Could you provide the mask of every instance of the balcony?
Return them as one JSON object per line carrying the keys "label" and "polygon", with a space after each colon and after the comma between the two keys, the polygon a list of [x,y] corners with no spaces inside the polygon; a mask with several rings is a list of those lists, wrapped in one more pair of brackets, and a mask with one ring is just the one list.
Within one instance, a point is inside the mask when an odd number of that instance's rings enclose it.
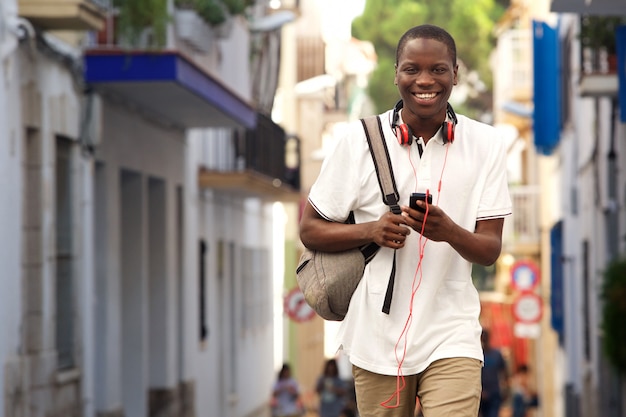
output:
{"label": "balcony", "polygon": [[37,26],[46,30],[77,30],[98,31],[104,29],[107,17],[105,1],[85,0],[18,0],[19,14],[22,17],[27,19]]}
{"label": "balcony", "polygon": [[228,131],[220,138],[204,141],[206,147],[211,147],[205,152],[209,157],[199,171],[198,180],[201,188],[214,190],[232,195],[257,197],[269,201],[299,202],[300,198],[300,147],[299,138],[287,137],[283,129],[266,116],[259,114],[257,118],[257,128],[241,131]]}
{"label": "balcony", "polygon": [[618,16],[582,16],[580,22],[581,56],[581,65],[582,71],[580,83],[580,91],[582,96],[617,96],[618,90],[617,59],[616,47],[617,39],[617,28],[626,22],[625,18]]}
{"label": "balcony", "polygon": [[503,234],[503,250],[520,255],[533,255],[539,253],[540,241],[539,202],[539,186],[510,186],[510,192],[513,208],[513,213],[511,217],[505,219]]}
{"label": "balcony", "polygon": [[198,66],[187,57],[176,51],[126,50],[118,48],[85,50],[85,80],[88,86],[103,95],[140,109],[155,118],[178,128],[218,127],[253,128],[256,124],[256,114],[252,106],[211,74]]}
{"label": "balcony", "polygon": [[522,29],[512,29],[503,33],[498,40],[498,67],[494,74],[497,79],[500,93],[506,96],[501,98],[503,102],[513,101],[516,102],[528,103],[532,101],[533,80],[532,65],[533,60],[532,43],[532,35],[528,30]]}

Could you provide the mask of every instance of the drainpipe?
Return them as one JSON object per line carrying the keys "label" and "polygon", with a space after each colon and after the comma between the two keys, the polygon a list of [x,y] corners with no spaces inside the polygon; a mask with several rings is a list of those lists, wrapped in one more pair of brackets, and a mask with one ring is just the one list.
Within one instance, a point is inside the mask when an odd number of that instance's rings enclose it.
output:
{"label": "drainpipe", "polygon": [[607,186],[608,200],[608,205],[605,210],[607,231],[606,240],[607,238],[608,259],[611,260],[619,254],[619,228],[618,216],[619,212],[617,198],[617,177],[619,174],[617,168],[617,153],[615,147],[616,137],[616,130],[615,125],[618,119],[618,106],[617,99],[613,98],[611,102],[611,117],[609,150],[607,156],[607,174],[608,182]]}
{"label": "drainpipe", "polygon": [[[613,98],[611,102],[611,117],[609,150],[607,156],[607,188],[608,204],[605,210],[606,241],[607,253],[607,260],[611,261],[619,255],[619,227],[618,180],[616,141],[616,124],[619,119],[617,98]],[[622,382],[619,374],[613,367],[609,367],[607,378],[610,382],[608,389],[608,408],[609,416],[613,416],[618,417],[622,416],[622,405],[621,394]]]}

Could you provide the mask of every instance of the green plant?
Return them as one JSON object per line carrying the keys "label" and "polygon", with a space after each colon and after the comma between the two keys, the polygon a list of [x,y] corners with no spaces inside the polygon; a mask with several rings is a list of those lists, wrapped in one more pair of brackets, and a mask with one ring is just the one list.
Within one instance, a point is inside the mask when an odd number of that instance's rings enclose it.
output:
{"label": "green plant", "polygon": [[605,48],[610,55],[616,53],[616,30],[618,26],[626,24],[626,18],[619,16],[582,16],[581,21],[580,39],[583,45],[594,49]]}
{"label": "green plant", "polygon": [[603,345],[605,354],[613,366],[621,373],[626,374],[626,327],[624,324],[626,320],[626,257],[622,257],[611,262],[604,272],[604,280],[601,294],[603,303],[602,318],[602,326],[604,342]]}
{"label": "green plant", "polygon": [[119,33],[119,39],[133,46],[137,46],[145,35],[147,30],[152,32],[152,36],[147,37],[147,44],[142,46],[155,47],[161,47],[165,45],[166,37],[166,28],[170,18],[167,9],[167,0],[114,0],[113,4],[117,7],[119,13],[117,21],[117,30]]}
{"label": "green plant", "polygon": [[222,0],[225,5],[229,11],[233,15],[239,15],[244,13],[247,7],[254,5],[255,1],[253,0]]}
{"label": "green plant", "polygon": [[175,3],[176,7],[186,9],[194,9],[205,21],[211,25],[218,25],[226,21],[229,15],[237,15],[244,14],[246,8],[254,4],[254,0],[176,0]]}

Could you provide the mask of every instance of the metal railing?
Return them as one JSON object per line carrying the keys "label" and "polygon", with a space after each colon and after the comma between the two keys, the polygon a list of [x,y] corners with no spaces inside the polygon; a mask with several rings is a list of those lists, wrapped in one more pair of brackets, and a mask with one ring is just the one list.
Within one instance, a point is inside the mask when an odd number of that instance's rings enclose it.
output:
{"label": "metal railing", "polygon": [[202,163],[206,169],[215,172],[227,173],[232,172],[251,172],[262,175],[272,182],[277,180],[284,184],[288,185],[295,191],[300,191],[300,139],[294,136],[288,136],[283,129],[268,117],[257,113],[257,128],[244,130],[220,129],[211,129],[204,132],[202,142]]}
{"label": "metal railing", "polygon": [[513,213],[510,217],[505,219],[503,234],[503,246],[508,247],[514,247],[517,245],[538,245],[540,241],[539,203],[540,193],[539,187],[534,185],[526,185],[522,186],[510,186],[510,193],[512,201]]}
{"label": "metal railing", "polygon": [[246,131],[244,142],[238,151],[238,156],[243,156],[244,167],[274,179],[277,179],[289,185],[296,190],[300,190],[300,139],[294,136],[288,137],[283,129],[266,116],[258,113],[256,129]]}

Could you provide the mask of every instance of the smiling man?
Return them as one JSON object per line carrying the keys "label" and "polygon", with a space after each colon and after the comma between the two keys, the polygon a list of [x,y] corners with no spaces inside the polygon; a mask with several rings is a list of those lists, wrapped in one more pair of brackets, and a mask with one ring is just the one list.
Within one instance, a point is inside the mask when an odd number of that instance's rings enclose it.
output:
{"label": "smiling man", "polygon": [[[408,30],[398,42],[394,77],[401,99],[393,108],[379,116],[399,196],[400,214],[391,213],[383,201],[366,137],[360,122],[355,122],[324,162],[318,178],[312,187],[301,220],[300,236],[304,245],[312,249],[330,252],[346,250],[374,242],[380,246],[378,253],[367,265],[362,279],[351,300],[349,310],[339,330],[337,345],[350,355],[360,416],[413,417],[417,397],[425,417],[460,416],[477,417],[481,393],[482,358],[479,296],[471,281],[471,264],[492,265],[500,254],[504,218],[512,212],[507,183],[505,144],[494,128],[454,112],[448,101],[457,79],[458,70],[455,41],[444,29],[431,25],[420,25]],[[432,205],[420,200],[412,209],[409,205],[410,195],[417,192],[432,196]],[[354,214],[355,224],[344,224],[350,213]]]}

